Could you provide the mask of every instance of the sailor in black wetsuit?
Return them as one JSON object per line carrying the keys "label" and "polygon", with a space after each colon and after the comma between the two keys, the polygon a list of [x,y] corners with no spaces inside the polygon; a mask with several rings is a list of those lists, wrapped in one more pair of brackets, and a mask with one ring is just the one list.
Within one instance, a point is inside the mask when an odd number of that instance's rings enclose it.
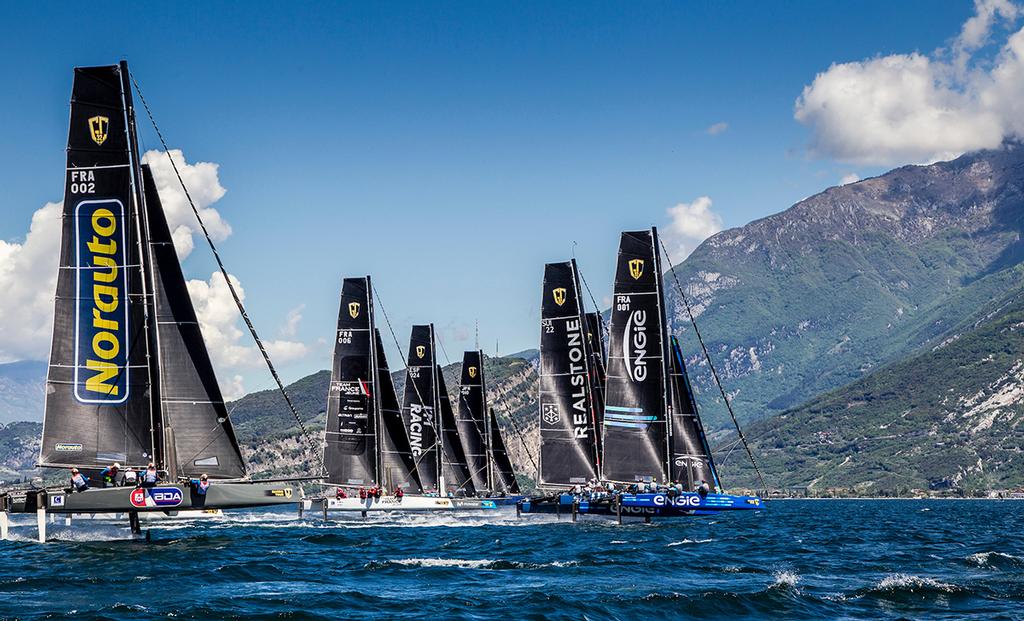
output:
{"label": "sailor in black wetsuit", "polygon": [[705,480],[702,480],[697,490],[697,491],[701,498],[706,498],[710,492],[710,488],[708,484]]}

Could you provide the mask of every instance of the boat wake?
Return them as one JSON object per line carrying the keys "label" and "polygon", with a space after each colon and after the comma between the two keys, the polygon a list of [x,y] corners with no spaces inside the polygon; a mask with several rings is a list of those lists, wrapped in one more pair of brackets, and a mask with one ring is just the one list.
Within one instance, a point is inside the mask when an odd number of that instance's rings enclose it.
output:
{"label": "boat wake", "polygon": [[682,545],[695,544],[700,544],[712,542],[713,540],[712,538],[702,539],[691,539],[687,538],[680,541],[671,542],[667,544],[667,547],[673,547]]}
{"label": "boat wake", "polygon": [[391,568],[448,568],[494,570],[557,568],[571,567],[577,564],[573,561],[555,561],[547,563],[527,563],[515,561],[488,559],[454,559],[432,558],[408,558],[369,562],[363,567],[369,570]]}

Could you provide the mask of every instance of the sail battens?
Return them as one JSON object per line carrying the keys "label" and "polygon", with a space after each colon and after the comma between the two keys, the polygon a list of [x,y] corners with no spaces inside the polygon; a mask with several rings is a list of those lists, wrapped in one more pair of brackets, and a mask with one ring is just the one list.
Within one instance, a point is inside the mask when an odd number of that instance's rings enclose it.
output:
{"label": "sail battens", "polygon": [[368,278],[345,278],[342,286],[336,330],[336,338],[328,396],[326,430],[327,436],[324,458],[329,482],[340,484],[374,484],[379,483],[377,435],[377,410],[375,383],[376,370],[371,336],[372,322],[370,288]]}
{"label": "sail battens", "polygon": [[657,251],[657,232],[652,230],[621,234],[615,277],[609,333],[606,386],[604,398],[601,471],[603,479],[618,482],[667,481],[669,427],[667,418],[666,371],[664,362],[665,332],[663,302],[659,281],[661,274]]}
{"label": "sail battens", "polygon": [[126,163],[124,164],[104,165],[82,166],[70,166],[66,167],[66,171],[74,171],[99,170],[125,168],[130,168],[132,164]]}
{"label": "sail battens", "polygon": [[401,411],[420,481],[424,490],[439,491],[441,472],[440,425],[437,416],[439,404],[435,362],[435,343],[432,325],[413,325],[410,339],[403,405]]}
{"label": "sail battens", "polygon": [[126,456],[125,462],[142,463],[154,458],[156,445],[150,433],[154,411],[150,393],[148,342],[145,331],[145,298],[136,294],[144,290],[137,204],[134,195],[122,66],[107,66],[75,69],[69,127],[60,257],[54,308],[53,334],[48,367],[40,463],[94,467],[108,465],[106,458],[113,454]]}
{"label": "sail battens", "polygon": [[590,382],[588,332],[584,315],[575,260],[562,263],[550,263],[545,266],[541,315],[540,379],[539,410],[541,443],[540,452],[540,487],[560,487],[586,481],[597,476],[597,449],[594,425],[595,417],[593,390]]}

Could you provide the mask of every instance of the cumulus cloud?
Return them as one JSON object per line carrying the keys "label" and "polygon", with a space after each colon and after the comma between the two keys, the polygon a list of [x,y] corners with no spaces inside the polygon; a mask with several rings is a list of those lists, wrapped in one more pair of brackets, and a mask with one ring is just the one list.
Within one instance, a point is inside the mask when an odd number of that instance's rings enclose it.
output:
{"label": "cumulus cloud", "polygon": [[290,310],[287,314],[284,323],[279,331],[281,336],[290,338],[295,336],[297,332],[298,326],[302,319],[305,306],[305,304],[300,304],[300,305]]}
{"label": "cumulus cloud", "polygon": [[[22,241],[0,241],[0,316],[0,362],[25,359],[46,359],[49,353],[61,236],[62,202],[48,203],[33,214],[29,230]],[[249,336],[241,330],[238,312],[222,276],[216,272],[209,280],[191,280],[187,284],[211,356],[224,384],[221,388],[230,399],[244,394],[243,376],[235,373],[255,369],[264,363],[255,345],[244,345]],[[200,230],[164,152],[149,151],[144,158],[151,166],[174,239],[178,257],[187,256],[193,247],[192,237]],[[222,240],[231,234],[230,226],[211,205],[226,193],[217,176],[218,165],[206,162],[188,164],[181,151],[173,150],[171,154],[214,240]],[[292,340],[302,316],[303,306],[290,311],[280,331],[281,339],[265,343],[275,362],[285,363],[307,355],[306,344]],[[244,291],[233,276],[241,296]]]}
{"label": "cumulus cloud", "polygon": [[840,186],[849,184],[854,183],[860,180],[860,176],[852,172],[845,175],[840,179],[839,184]]}
{"label": "cumulus cloud", "polygon": [[719,122],[713,124],[706,129],[705,132],[710,135],[714,136],[720,134],[724,132],[729,128],[729,124],[725,122]]}
{"label": "cumulus cloud", "polygon": [[[208,280],[189,279],[187,286],[198,317],[203,335],[216,367],[232,369],[259,368],[263,363],[262,356],[255,345],[247,345],[250,336],[242,330],[240,317],[235,303],[223,275],[215,271]],[[300,342],[283,339],[263,342],[275,363],[286,363],[302,357],[307,354],[307,346]],[[229,276],[241,300],[245,300],[245,291],[234,274]]]}
{"label": "cumulus cloud", "polygon": [[1022,14],[1019,7],[1006,0],[975,0],[975,15],[966,21],[949,47],[926,54],[916,52],[876,57],[859,61],[834,64],[807,85],[795,104],[795,118],[812,130],[811,150],[816,154],[858,164],[885,165],[910,162],[925,163],[951,158],[970,150],[998,147],[1005,139],[1024,137],[1024,28],[1010,35],[991,59],[980,53],[1000,26],[1010,26]]}
{"label": "cumulus cloud", "polygon": [[662,237],[673,260],[677,262],[688,256],[691,251],[705,239],[723,229],[722,218],[712,210],[712,199],[707,196],[701,196],[689,203],[680,203],[666,210],[670,220],[668,224],[662,231]]}
{"label": "cumulus cloud", "polygon": [[168,158],[168,153],[173,161],[199,211],[205,225],[214,241],[222,241],[232,233],[231,228],[218,211],[209,206],[223,197],[227,191],[219,183],[218,164],[207,162],[188,164],[181,150],[173,149],[167,152],[152,150],[144,154],[142,161],[150,166],[179,258],[183,259],[190,254],[194,247],[193,235],[201,235],[201,230],[181,185]]}
{"label": "cumulus cloud", "polygon": [[0,361],[47,358],[51,337],[52,315],[58,268],[62,203],[48,203],[33,214],[29,231],[22,242],[0,241],[0,314]]}

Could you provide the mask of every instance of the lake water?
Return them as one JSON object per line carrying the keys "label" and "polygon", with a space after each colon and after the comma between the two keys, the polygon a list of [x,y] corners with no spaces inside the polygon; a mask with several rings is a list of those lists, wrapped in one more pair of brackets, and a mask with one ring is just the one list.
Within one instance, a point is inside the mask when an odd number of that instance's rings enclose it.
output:
{"label": "lake water", "polygon": [[72,615],[81,619],[176,618],[313,619],[555,619],[720,618],[1007,619],[1024,617],[1024,501],[772,501],[764,512],[619,525],[592,518],[575,524],[549,516],[516,516],[509,510],[489,515],[378,517],[324,523],[315,512],[300,520],[294,513],[239,512],[220,518],[172,523],[153,528],[153,542],[128,541],[126,527],[78,520],[70,527],[50,525],[51,543],[34,543],[34,516],[17,516],[12,541],[0,542],[0,617],[35,619]]}

